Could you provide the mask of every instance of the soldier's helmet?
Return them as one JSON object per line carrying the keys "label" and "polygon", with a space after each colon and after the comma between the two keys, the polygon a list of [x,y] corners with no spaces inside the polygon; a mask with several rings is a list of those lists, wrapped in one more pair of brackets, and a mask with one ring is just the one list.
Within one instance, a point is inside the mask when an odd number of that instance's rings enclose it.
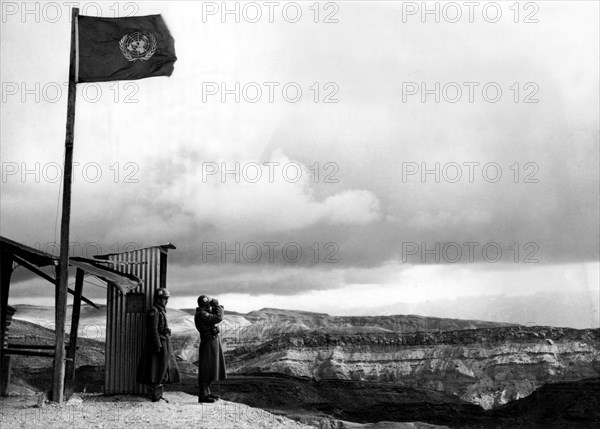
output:
{"label": "soldier's helmet", "polygon": [[165,297],[167,298],[171,296],[170,295],[169,291],[165,288],[159,288],[155,290],[154,297],[155,299]]}
{"label": "soldier's helmet", "polygon": [[210,299],[208,296],[204,295],[200,295],[197,300],[198,304],[199,307],[203,307],[207,305],[210,301]]}

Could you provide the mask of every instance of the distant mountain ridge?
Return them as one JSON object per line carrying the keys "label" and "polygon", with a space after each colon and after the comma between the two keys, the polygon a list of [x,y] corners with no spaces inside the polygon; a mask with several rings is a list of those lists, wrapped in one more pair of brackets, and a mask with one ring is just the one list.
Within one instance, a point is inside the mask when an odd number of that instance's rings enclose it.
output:
{"label": "distant mountain ridge", "polygon": [[428,317],[434,315],[438,317],[449,318],[471,319],[536,326],[547,326],[566,327],[579,329],[600,328],[600,292],[597,288],[593,290],[577,290],[566,292],[548,292],[516,296],[492,295],[443,299],[412,303],[400,302],[374,308],[368,311],[378,314],[418,314]]}
{"label": "distant mountain ridge", "polygon": [[[457,319],[415,315],[411,314],[407,315],[355,316],[333,316],[326,313],[270,308],[263,308],[246,314],[226,311],[225,316],[232,315],[242,317],[252,323],[277,326],[294,325],[303,327],[307,330],[318,330],[322,328],[332,332],[338,330],[343,332],[347,328],[354,328],[358,330],[362,328],[374,327],[393,332],[410,332],[440,330],[472,329],[477,328],[515,325],[508,323]],[[181,309],[191,315],[195,314],[195,309]]]}
{"label": "distant mountain ridge", "polygon": [[[317,379],[364,380],[396,383],[432,389],[454,394],[467,401],[491,408],[528,395],[545,382],[569,381],[600,376],[600,330],[582,330],[544,326],[531,326],[476,320],[467,320],[411,315],[371,316],[332,316],[328,314],[305,311],[264,308],[246,314],[226,311],[225,320],[219,325],[230,372],[240,374],[278,373]],[[192,364],[198,361],[199,338],[193,319],[194,309],[169,309],[167,313],[175,355],[179,360]],[[79,335],[104,342],[106,318],[106,306],[99,309],[83,306]],[[52,329],[54,314],[52,307],[17,306],[14,318],[33,322]]]}

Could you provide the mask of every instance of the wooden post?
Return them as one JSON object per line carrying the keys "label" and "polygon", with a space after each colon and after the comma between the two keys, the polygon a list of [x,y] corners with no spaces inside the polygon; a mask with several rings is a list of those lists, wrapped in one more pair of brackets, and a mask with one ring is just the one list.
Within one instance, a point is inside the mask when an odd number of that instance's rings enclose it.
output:
{"label": "wooden post", "polygon": [[65,367],[65,347],[64,349],[66,311],[67,306],[68,272],[69,264],[68,260],[71,195],[72,171],[76,92],[77,52],[77,24],[79,9],[73,7],[71,21],[71,40],[68,97],[65,148],[65,157],[63,183],[63,198],[61,224],[60,253],[60,263],[56,303],[55,325],[56,341],[54,366],[52,400],[59,403],[63,401],[64,393]]}
{"label": "wooden post", "polygon": [[82,297],[83,283],[85,273],[82,269],[78,268],[76,274],[75,291],[73,303],[71,327],[69,343],[67,354],[66,369],[65,392],[65,399],[69,399],[74,392],[75,370],[75,363],[77,343],[77,337]]}
{"label": "wooden post", "polygon": [[0,395],[4,397],[7,393],[10,376],[10,356],[6,355],[4,351],[7,326],[8,300],[13,261],[11,255],[7,252],[0,252]]}

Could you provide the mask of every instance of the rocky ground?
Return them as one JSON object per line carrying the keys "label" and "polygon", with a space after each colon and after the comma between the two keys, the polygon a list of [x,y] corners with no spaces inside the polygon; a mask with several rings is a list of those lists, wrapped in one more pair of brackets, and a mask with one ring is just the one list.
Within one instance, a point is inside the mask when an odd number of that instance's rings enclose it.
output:
{"label": "rocky ground", "polygon": [[168,392],[163,396],[170,402],[160,401],[154,404],[145,398],[130,396],[121,396],[105,397],[100,394],[77,394],[66,403],[61,405],[45,403],[41,395],[31,396],[10,396],[0,401],[0,428],[54,429],[77,428],[126,428],[130,429],[171,428],[175,429],[195,427],[210,429],[236,428],[240,429],[281,428],[300,429],[313,427],[299,422],[239,403],[221,400],[214,404],[198,404],[197,397],[181,392]]}

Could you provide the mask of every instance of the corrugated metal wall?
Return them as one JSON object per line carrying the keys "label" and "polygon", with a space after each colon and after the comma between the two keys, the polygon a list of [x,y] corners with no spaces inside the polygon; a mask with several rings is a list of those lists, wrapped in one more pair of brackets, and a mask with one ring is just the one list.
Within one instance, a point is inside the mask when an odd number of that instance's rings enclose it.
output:
{"label": "corrugated metal wall", "polygon": [[[113,266],[116,270],[134,275],[142,279],[142,285],[138,288],[126,295],[122,295],[116,287],[108,286],[107,291],[107,319],[105,353],[105,394],[146,394],[146,386],[136,383],[136,371],[145,340],[145,324],[146,312],[152,305],[154,291],[166,283],[166,249],[159,247],[153,247],[117,254],[105,255],[104,258],[113,261],[136,263],[122,266]],[[127,300],[131,293],[143,293],[145,298],[143,308],[139,307],[135,308],[136,312],[127,312]],[[161,261],[165,266],[161,271]]]}

